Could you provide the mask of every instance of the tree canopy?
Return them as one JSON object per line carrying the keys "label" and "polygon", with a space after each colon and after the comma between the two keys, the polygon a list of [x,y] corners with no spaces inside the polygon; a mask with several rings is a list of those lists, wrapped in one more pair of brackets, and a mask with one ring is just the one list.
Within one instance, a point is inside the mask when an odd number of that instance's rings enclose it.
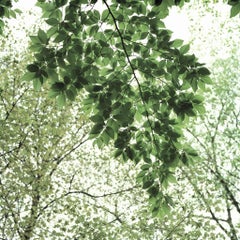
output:
{"label": "tree canopy", "polygon": [[[45,223],[53,218],[52,211],[58,214],[69,206],[68,216],[71,215],[76,227],[82,221],[87,224],[93,220],[75,217],[79,212],[74,202],[81,194],[93,199],[114,196],[124,192],[133,192],[141,186],[148,194],[152,216],[159,217],[155,224],[163,225],[162,234],[166,238],[187,236],[183,226],[169,227],[167,220],[173,223],[174,217],[165,218],[171,208],[176,209],[176,216],[183,210],[183,219],[192,218],[191,229],[195,238],[202,236],[196,229],[199,223],[199,213],[203,208],[207,209],[207,214],[202,216],[202,220],[210,219],[215,222],[223,237],[237,239],[237,228],[232,217],[235,210],[239,215],[239,206],[234,185],[238,178],[238,159],[234,157],[239,153],[236,149],[239,113],[234,109],[235,93],[229,91],[226,79],[208,95],[204,93],[212,82],[210,71],[190,50],[190,45],[179,39],[172,39],[170,30],[166,29],[163,19],[168,15],[170,6],[177,5],[181,7],[189,1],[113,1],[63,0],[47,1],[39,0],[36,5],[42,9],[44,23],[30,37],[30,45],[27,57],[20,65],[12,55],[2,68],[3,72],[10,68],[15,69],[8,80],[1,82],[1,122],[1,132],[6,132],[4,139],[8,144],[2,144],[1,156],[4,160],[1,166],[1,191],[4,197],[0,201],[7,207],[2,216],[3,224],[2,236],[11,236],[11,231],[21,239],[30,239],[34,235],[47,236]],[[120,158],[125,162],[129,159],[136,165],[134,175],[136,182],[130,177],[130,186],[121,190],[112,189],[111,193],[94,194],[81,188],[81,184],[74,183],[75,179],[82,179],[79,171],[67,173],[67,163],[64,168],[59,167],[62,162],[71,161],[70,170],[84,162],[70,160],[78,156],[84,160],[87,154],[76,150],[91,138],[100,150],[109,145],[108,153],[114,151],[112,162]],[[11,10],[11,1],[3,1],[0,5],[0,17],[13,17],[21,11]],[[204,96],[217,105],[218,118],[204,109]],[[123,224],[117,206],[114,211],[100,205],[100,209],[115,219],[111,220]],[[230,17],[236,16],[240,10],[240,1],[227,1],[231,6]],[[184,187],[191,187],[192,199],[190,204],[184,196]],[[218,144],[219,129],[223,132],[219,141],[229,144],[228,151],[224,151]],[[64,226],[60,226],[61,231],[51,230],[54,236],[64,237]],[[69,237],[82,238],[74,226]],[[184,204],[176,200],[181,195],[190,208],[185,211]],[[212,193],[223,196],[221,200],[210,199]],[[210,223],[203,232],[209,239],[215,232],[206,233]],[[89,201],[82,199],[79,203],[88,208]],[[109,237],[106,235],[93,235],[91,239]],[[99,215],[95,222],[108,222]],[[3,34],[4,18],[0,23],[1,33]],[[233,101],[223,101],[226,96],[231,96]],[[64,181],[62,188],[57,188],[60,181]],[[59,109],[56,108],[51,98],[55,99]],[[226,168],[231,157],[231,169]],[[156,232],[156,228],[152,226],[149,231]],[[145,238],[152,239],[152,233]],[[202,186],[208,186],[206,192]],[[16,125],[16,118],[21,123]],[[205,171],[209,172],[207,180]],[[126,229],[132,228],[126,224]],[[104,161],[101,156],[99,161]]]}
{"label": "tree canopy", "polygon": [[122,156],[125,160],[130,159],[136,163],[142,162],[142,169],[138,176],[138,180],[149,193],[151,198],[156,199],[152,203],[152,210],[156,216],[160,209],[168,209],[171,202],[170,198],[164,192],[161,186],[166,185],[176,167],[186,161],[183,156],[197,156],[196,152],[189,146],[182,145],[180,140],[185,119],[203,112],[202,102],[203,98],[196,94],[197,89],[211,82],[209,77],[210,71],[202,64],[198,62],[194,54],[188,54],[189,45],[182,45],[183,41],[179,40],[172,41],[170,33],[165,27],[161,19],[166,16],[168,6],[164,4],[159,7],[149,5],[148,1],[138,2],[109,3],[103,0],[103,11],[98,11],[94,2],[82,1],[64,1],[42,2],[37,3],[42,8],[45,20],[49,26],[45,30],[39,29],[36,36],[32,36],[30,48],[34,54],[35,61],[27,66],[29,72],[24,75],[23,80],[32,80],[36,91],[46,82],[45,86],[49,89],[49,96],[55,97],[59,106],[64,106],[67,100],[73,101],[81,89],[84,96],[83,109],[94,123],[90,134],[99,148],[113,140],[116,149],[115,157]]}

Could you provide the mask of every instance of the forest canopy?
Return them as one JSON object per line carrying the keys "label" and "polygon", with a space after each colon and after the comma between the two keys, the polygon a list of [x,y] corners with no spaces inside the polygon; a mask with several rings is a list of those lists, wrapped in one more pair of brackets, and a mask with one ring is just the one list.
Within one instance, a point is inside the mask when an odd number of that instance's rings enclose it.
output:
{"label": "forest canopy", "polygon": [[[173,7],[186,10],[190,6],[198,8],[200,3],[188,1],[104,1],[73,0],[37,1],[36,5],[42,12],[40,19],[29,32],[29,46],[17,53],[17,44],[7,18],[18,18],[25,13],[12,8],[12,1],[5,0],[0,3],[0,25],[2,40],[1,50],[7,52],[1,56],[1,143],[1,193],[0,197],[1,207],[1,238],[6,239],[36,239],[43,237],[50,239],[137,239],[142,235],[144,240],[159,237],[163,239],[226,239],[239,239],[239,216],[240,210],[237,183],[239,179],[239,91],[238,76],[239,64],[237,43],[232,41],[235,32],[228,31],[230,37],[227,41],[231,56],[226,59],[216,59],[209,67],[198,59],[189,44],[180,39],[173,39],[171,31],[166,28],[164,20]],[[239,0],[222,3],[229,6],[228,21],[238,25],[237,16],[240,10]],[[206,1],[201,5],[203,14],[218,14],[210,7],[221,3]],[[199,35],[203,45],[209,43]],[[212,53],[201,50],[206,55]],[[131,211],[128,216],[127,205]],[[48,221],[51,225],[48,231]]]}

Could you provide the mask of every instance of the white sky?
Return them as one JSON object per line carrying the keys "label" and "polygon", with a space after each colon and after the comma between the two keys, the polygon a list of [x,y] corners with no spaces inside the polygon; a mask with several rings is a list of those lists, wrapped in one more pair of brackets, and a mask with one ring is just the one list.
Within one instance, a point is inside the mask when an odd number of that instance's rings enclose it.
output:
{"label": "white sky", "polygon": [[18,8],[22,10],[23,11],[29,10],[35,5],[36,1],[37,0],[20,0],[16,3],[14,2],[13,4],[14,8]]}
{"label": "white sky", "polygon": [[[182,14],[177,11],[177,8],[173,8],[171,12],[171,16],[166,18],[166,23],[167,27],[173,31],[174,31],[173,37],[176,38],[184,39],[184,40],[188,41],[190,36],[188,29],[188,21],[189,21],[186,15],[187,14]],[[21,9],[23,11],[27,11],[31,10],[34,6],[36,2],[36,0],[20,0],[16,3],[14,3],[14,7],[17,8]]]}

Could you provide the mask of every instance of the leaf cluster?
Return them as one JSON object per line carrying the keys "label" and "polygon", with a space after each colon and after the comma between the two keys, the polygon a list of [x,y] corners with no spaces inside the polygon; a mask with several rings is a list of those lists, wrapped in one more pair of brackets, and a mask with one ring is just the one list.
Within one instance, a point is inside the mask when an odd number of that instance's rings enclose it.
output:
{"label": "leaf cluster", "polygon": [[[164,205],[169,210],[170,200],[160,189],[172,181],[175,168],[180,164],[186,162],[186,158],[182,156],[183,147],[180,141],[182,134],[181,129],[188,118],[205,113],[202,104],[203,98],[195,93],[199,88],[204,89],[205,84],[210,84],[210,71],[201,64],[193,54],[189,54],[190,46],[184,45],[182,40],[172,40],[170,31],[166,29],[162,21],[163,13],[167,13],[167,7],[163,12],[161,7],[151,6],[145,1],[134,1],[122,3],[108,3],[103,1],[104,8],[101,12],[94,7],[94,3],[88,5],[88,1],[55,1],[51,2],[38,2],[43,11],[43,17],[49,26],[47,30],[39,29],[37,35],[31,37],[32,44],[30,48],[34,54],[35,62],[27,66],[28,72],[24,75],[23,80],[33,80],[35,90],[39,90],[42,84],[46,82],[49,86],[49,96],[55,98],[59,106],[63,107],[67,100],[74,101],[79,91],[84,92],[83,111],[88,115],[94,124],[89,137],[94,139],[99,148],[112,142],[116,149],[115,157],[120,156],[125,160],[130,159],[136,164],[140,162],[147,162],[151,166],[141,178],[142,185],[148,191],[153,202],[153,212],[160,211]],[[159,188],[159,193],[155,194],[149,187]]]}

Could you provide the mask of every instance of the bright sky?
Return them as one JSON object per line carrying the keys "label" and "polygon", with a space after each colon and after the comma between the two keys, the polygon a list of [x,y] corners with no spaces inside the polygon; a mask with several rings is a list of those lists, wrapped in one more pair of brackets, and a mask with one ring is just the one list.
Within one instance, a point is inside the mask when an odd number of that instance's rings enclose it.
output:
{"label": "bright sky", "polygon": [[[188,29],[188,23],[189,21],[186,15],[187,14],[182,14],[177,11],[177,8],[173,8],[171,12],[171,16],[166,18],[166,21],[165,21],[168,28],[174,31],[173,37],[176,38],[180,38],[185,40],[188,41],[190,36]],[[27,11],[31,10],[36,2],[36,0],[20,0],[16,3],[14,3],[14,7],[21,9],[23,11]]]}
{"label": "bright sky", "polygon": [[17,8],[18,8],[24,11],[27,10],[29,10],[35,5],[36,1],[37,0],[19,0],[17,3],[13,2],[14,7]]}

